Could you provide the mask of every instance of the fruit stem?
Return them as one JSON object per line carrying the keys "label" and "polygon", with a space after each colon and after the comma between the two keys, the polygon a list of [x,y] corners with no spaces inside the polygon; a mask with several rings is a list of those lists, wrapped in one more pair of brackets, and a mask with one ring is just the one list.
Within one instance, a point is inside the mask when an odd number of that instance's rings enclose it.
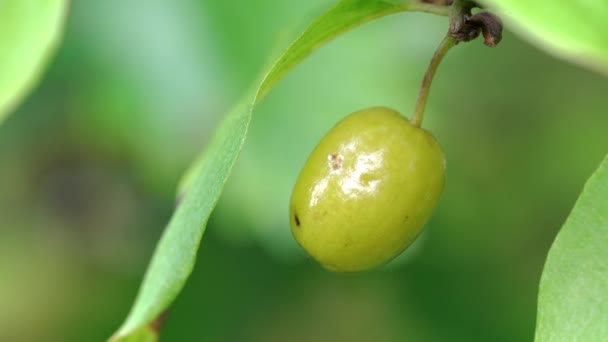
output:
{"label": "fruit stem", "polygon": [[428,97],[430,91],[430,87],[436,71],[443,58],[452,46],[456,45],[456,41],[454,37],[448,33],[442,41],[433,56],[426,72],[419,92],[414,111],[411,117],[410,122],[413,126],[418,127],[421,125]]}

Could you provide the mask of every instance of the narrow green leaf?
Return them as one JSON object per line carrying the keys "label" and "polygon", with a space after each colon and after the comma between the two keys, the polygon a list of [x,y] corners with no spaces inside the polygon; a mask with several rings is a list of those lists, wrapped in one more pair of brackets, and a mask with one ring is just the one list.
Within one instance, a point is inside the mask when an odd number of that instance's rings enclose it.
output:
{"label": "narrow green leaf", "polygon": [[245,139],[253,108],[276,83],[305,58],[330,40],[351,29],[377,18],[402,11],[419,11],[447,15],[447,8],[412,1],[408,2],[391,3],[378,0],[343,0],[311,24],[300,37],[294,41],[272,66],[255,92],[245,97],[225,119],[217,130],[210,144],[191,169],[187,172],[181,187],[183,200],[176,210],[157,246],[130,314],[115,336],[113,341],[124,341],[135,331],[152,321],[171,304],[183,287],[193,268],[197,251],[209,217],[216,204],[241,150]]}
{"label": "narrow green leaf", "polygon": [[608,75],[608,12],[608,1],[600,0],[591,1],[581,0],[482,0],[492,9],[512,28],[535,44],[551,53],[574,62],[594,69]]}
{"label": "narrow green leaf", "polygon": [[159,338],[158,330],[155,330],[148,326],[144,326],[126,336],[120,337],[111,338],[109,342],[118,342],[116,341],[125,342],[158,342]]}
{"label": "narrow green leaf", "polygon": [[608,341],[608,155],[600,166],[588,181],[573,210],[552,246],[541,278],[538,305],[536,336],[536,342],[552,342],[556,341],[579,342]]}
{"label": "narrow green leaf", "polygon": [[39,78],[45,63],[58,44],[67,10],[67,0],[1,0],[0,5],[0,124],[25,96]]}

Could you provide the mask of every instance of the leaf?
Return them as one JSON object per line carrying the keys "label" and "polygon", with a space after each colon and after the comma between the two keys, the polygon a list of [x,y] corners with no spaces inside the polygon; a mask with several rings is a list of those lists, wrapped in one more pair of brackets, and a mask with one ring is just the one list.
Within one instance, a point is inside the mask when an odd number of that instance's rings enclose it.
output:
{"label": "leaf", "polygon": [[600,166],[587,182],[573,210],[552,246],[545,265],[540,284],[536,336],[536,342],[557,341],[585,341],[606,341],[608,337],[608,155]]}
{"label": "leaf", "polygon": [[66,0],[1,0],[0,5],[0,124],[25,96],[31,89],[39,78],[45,63],[58,44],[67,12],[68,4]]}
{"label": "leaf", "polygon": [[194,266],[197,251],[208,219],[217,202],[227,180],[233,168],[244,143],[252,113],[255,106],[273,86],[306,57],[332,39],[353,28],[380,17],[403,11],[422,11],[448,16],[448,8],[413,1],[394,3],[376,0],[343,0],[312,23],[287,49],[271,67],[255,92],[245,97],[225,119],[217,130],[210,144],[191,169],[187,172],[181,187],[186,191],[182,194],[183,200],[177,208],[157,246],[134,304],[126,320],[114,337],[114,341],[125,341],[135,331],[152,321],[172,303],[182,289]]}
{"label": "leaf", "polygon": [[123,342],[157,342],[159,339],[159,335],[157,330],[152,329],[147,326],[144,326],[133,332],[127,336],[123,337],[119,337],[111,338],[110,342],[120,341]]}
{"label": "leaf", "polygon": [[591,1],[579,0],[482,0],[493,10],[514,30],[540,47],[557,56],[588,67],[608,75],[608,11],[608,1],[600,0]]}

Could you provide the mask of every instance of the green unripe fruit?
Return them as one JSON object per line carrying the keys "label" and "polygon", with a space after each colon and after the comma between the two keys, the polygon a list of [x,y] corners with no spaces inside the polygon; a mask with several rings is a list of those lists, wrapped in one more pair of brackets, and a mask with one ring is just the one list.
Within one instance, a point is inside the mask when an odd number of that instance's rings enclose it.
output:
{"label": "green unripe fruit", "polygon": [[293,191],[290,207],[291,230],[298,243],[315,259],[329,270],[341,272],[361,271],[383,264],[396,256],[412,243],[430,217],[444,187],[445,171],[444,155],[439,145],[429,132],[414,126],[396,111],[387,108],[377,107],[355,112],[344,119],[329,131],[312,153],[301,172]]}

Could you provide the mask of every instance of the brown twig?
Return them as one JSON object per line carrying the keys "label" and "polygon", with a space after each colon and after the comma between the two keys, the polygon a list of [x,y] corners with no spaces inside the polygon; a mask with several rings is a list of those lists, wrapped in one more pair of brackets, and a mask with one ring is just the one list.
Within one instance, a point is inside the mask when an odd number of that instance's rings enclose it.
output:
{"label": "brown twig", "polygon": [[456,39],[456,43],[470,41],[478,37],[480,33],[484,35],[484,43],[490,47],[494,47],[499,43],[502,38],[502,21],[496,16],[487,12],[481,12],[474,15],[471,12],[473,8],[479,8],[480,6],[477,2],[473,1],[459,0],[455,0],[452,6],[450,17],[450,34]]}

